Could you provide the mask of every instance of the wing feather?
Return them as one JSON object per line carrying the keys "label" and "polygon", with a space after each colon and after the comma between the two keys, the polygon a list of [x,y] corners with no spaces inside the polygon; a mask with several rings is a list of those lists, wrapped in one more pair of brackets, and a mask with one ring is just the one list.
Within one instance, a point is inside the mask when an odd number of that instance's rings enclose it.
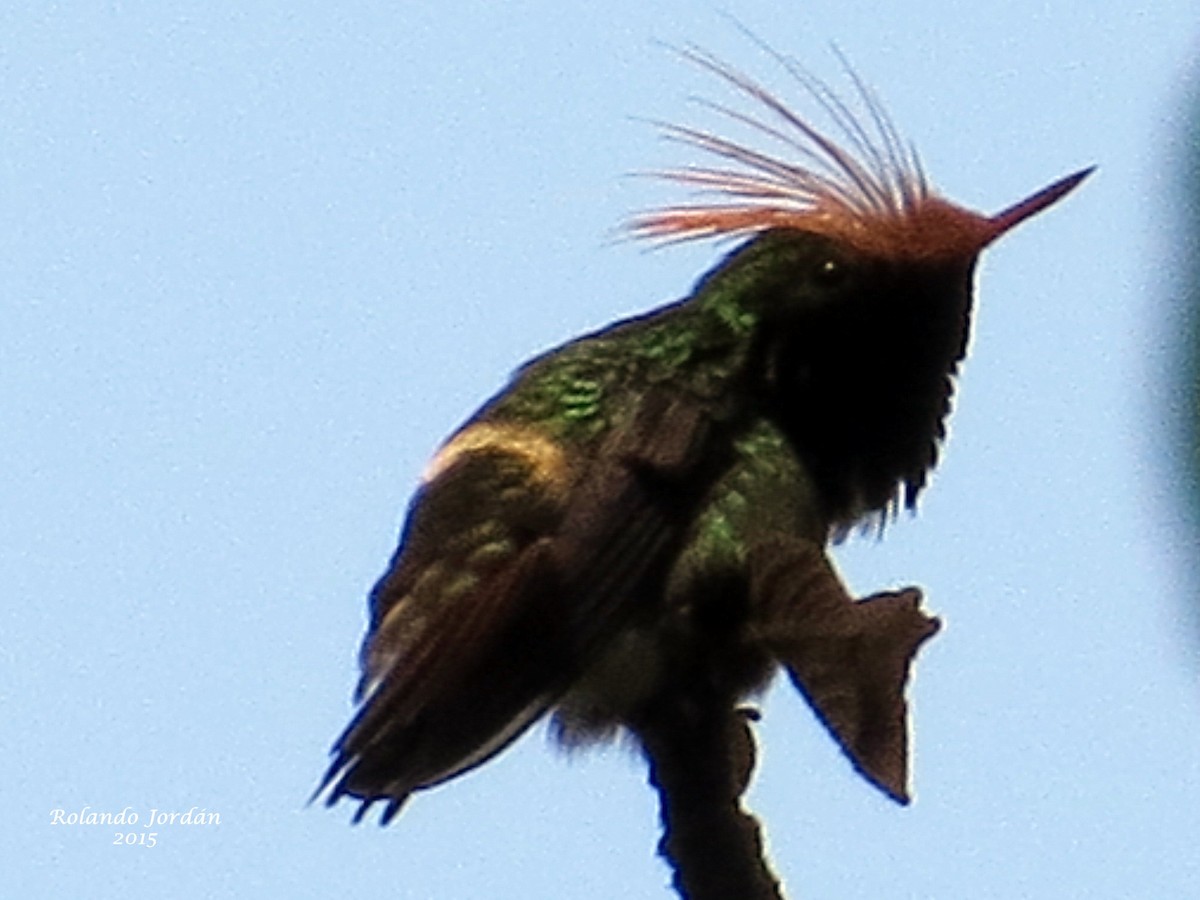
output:
{"label": "wing feather", "polygon": [[541,477],[525,448],[475,441],[465,453],[443,466],[414,499],[398,553],[372,596],[372,623],[364,647],[361,707],[332,750],[334,758],[317,793],[327,792],[328,805],[347,795],[362,800],[356,821],[377,801],[387,802],[382,821],[389,822],[412,791],[437,784],[487,760],[510,743],[551,706],[612,635],[662,592],[656,590],[688,522],[687,508],[705,494],[695,483],[712,432],[710,418],[700,402],[656,388],[573,470],[569,483]]}

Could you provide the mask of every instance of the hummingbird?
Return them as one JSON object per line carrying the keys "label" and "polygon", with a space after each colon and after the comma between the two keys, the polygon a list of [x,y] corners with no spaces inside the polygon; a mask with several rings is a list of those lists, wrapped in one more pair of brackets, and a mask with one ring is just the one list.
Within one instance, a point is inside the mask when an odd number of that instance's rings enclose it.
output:
{"label": "hummingbird", "polygon": [[724,82],[745,108],[712,105],[719,114],[783,149],[781,156],[701,128],[665,124],[666,135],[705,154],[712,162],[655,173],[701,196],[641,214],[628,223],[632,235],[658,242],[730,238],[738,242],[681,299],[574,339],[527,362],[437,450],[420,477],[390,566],[371,592],[355,716],[333,746],[331,763],[315,796],[357,800],[356,823],[378,802],[386,825],[414,792],[443,783],[491,759],[546,714],[561,741],[572,746],[632,732],[665,709],[683,683],[735,703],[753,696],[782,668],[861,774],[895,801],[907,802],[907,717],[904,692],[916,649],[938,629],[915,588],[852,599],[828,557],[829,543],[915,505],[939,456],[958,369],[967,347],[976,263],[983,248],[1074,189],[1092,169],[1064,177],[994,216],[976,213],[940,197],[874,95],[854,79],[869,115],[859,120],[821,84],[799,79],[832,118],[836,131],[821,130],[753,79],[701,50],[683,55]]}

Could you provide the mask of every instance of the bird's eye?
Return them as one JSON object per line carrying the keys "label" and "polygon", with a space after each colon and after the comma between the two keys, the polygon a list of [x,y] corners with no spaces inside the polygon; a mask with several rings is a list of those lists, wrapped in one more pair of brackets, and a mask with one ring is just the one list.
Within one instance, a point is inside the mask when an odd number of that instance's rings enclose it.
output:
{"label": "bird's eye", "polygon": [[839,260],[831,257],[823,260],[815,267],[814,279],[819,286],[826,287],[836,287],[846,280],[848,273],[847,266]]}

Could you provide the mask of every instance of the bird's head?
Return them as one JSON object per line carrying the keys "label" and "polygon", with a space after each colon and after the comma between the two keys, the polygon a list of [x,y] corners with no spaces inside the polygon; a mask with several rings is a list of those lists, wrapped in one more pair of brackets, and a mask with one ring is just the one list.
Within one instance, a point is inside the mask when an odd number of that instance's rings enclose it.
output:
{"label": "bird's head", "polygon": [[707,103],[716,112],[782,148],[787,157],[772,155],[708,131],[677,125],[663,125],[667,137],[696,148],[720,162],[653,173],[701,193],[698,201],[661,207],[632,218],[630,233],[658,243],[737,237],[748,238],[702,279],[695,295],[698,303],[751,342],[761,390],[812,462],[831,489],[830,518],[841,523],[901,502],[911,507],[936,457],[952,390],[951,377],[964,353],[968,336],[974,271],[980,252],[1012,228],[1061,199],[1092,171],[1088,168],[1061,179],[994,215],[981,214],[944,199],[933,190],[916,156],[871,92],[851,73],[867,115],[860,121],[832,91],[785,58],[779,60],[826,112],[843,139],[833,139],[753,80],[701,51],[690,49],[683,56],[719,77],[750,103],[749,111]]}

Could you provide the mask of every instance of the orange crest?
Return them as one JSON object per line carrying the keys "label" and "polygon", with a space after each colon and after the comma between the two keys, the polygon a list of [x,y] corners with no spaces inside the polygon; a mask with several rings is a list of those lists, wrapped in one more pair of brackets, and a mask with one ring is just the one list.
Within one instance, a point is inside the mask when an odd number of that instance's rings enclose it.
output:
{"label": "orange crest", "polygon": [[787,161],[706,131],[667,123],[661,126],[666,136],[726,161],[727,166],[691,166],[651,174],[716,196],[713,201],[670,206],[635,216],[627,225],[633,236],[665,242],[747,235],[775,228],[788,228],[823,234],[872,256],[913,260],[970,259],[1007,230],[1061,198],[1093,170],[1085,169],[1051,185],[997,215],[989,217],[958,206],[936,195],[928,184],[914,149],[904,143],[884,109],[853,71],[846,66],[870,119],[866,125],[825,85],[782,56],[775,56],[826,112],[845,138],[844,146],[801,117],[754,80],[693,47],[680,52],[688,60],[715,74],[755,103],[749,113],[709,102],[706,106],[783,146],[799,161]]}

